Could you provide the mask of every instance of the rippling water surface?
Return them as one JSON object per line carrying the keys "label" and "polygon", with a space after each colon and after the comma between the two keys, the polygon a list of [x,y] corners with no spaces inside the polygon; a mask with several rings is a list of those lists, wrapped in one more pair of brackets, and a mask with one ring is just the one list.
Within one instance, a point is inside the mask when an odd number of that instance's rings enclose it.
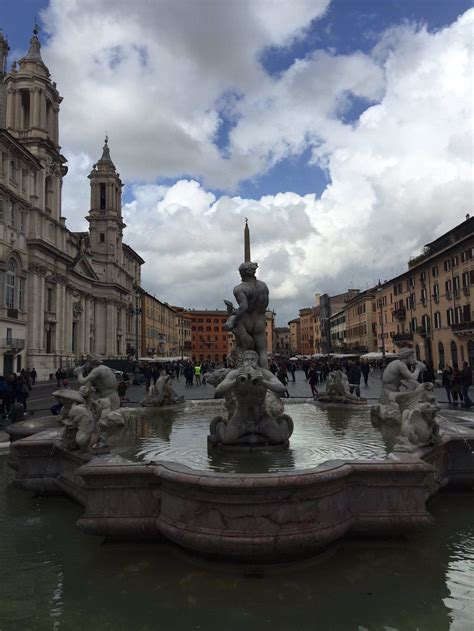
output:
{"label": "rippling water surface", "polygon": [[170,544],[102,543],[100,539],[82,534],[74,524],[82,512],[81,507],[62,497],[34,497],[12,486],[13,473],[6,466],[6,456],[0,456],[0,628],[4,631],[186,631],[194,630],[217,631],[316,631],[469,631],[474,628],[474,497],[472,493],[439,495],[429,505],[436,522],[434,527],[408,537],[383,540],[343,540],[315,558],[302,563],[254,568],[230,564],[219,564],[192,557]]}
{"label": "rippling water surface", "polygon": [[294,419],[294,432],[290,440],[290,448],[280,451],[261,451],[257,453],[247,454],[218,450],[207,451],[207,440],[210,418],[223,410],[222,403],[215,401],[187,403],[185,407],[172,412],[149,411],[113,439],[112,446],[113,452],[134,460],[171,460],[195,468],[227,472],[248,473],[286,471],[314,467],[331,459],[384,459],[387,453],[381,434],[371,426],[369,409],[365,406],[320,408],[308,403],[290,404],[285,405],[285,411]]}

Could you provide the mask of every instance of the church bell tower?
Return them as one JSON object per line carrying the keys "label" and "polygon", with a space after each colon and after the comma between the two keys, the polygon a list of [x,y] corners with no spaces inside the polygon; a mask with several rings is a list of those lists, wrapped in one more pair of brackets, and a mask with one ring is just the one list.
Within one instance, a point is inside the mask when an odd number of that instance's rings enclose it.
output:
{"label": "church bell tower", "polygon": [[122,236],[125,225],[122,219],[121,204],[121,197],[123,185],[110,156],[110,150],[106,136],[101,157],[94,166],[89,176],[91,189],[90,210],[87,219],[90,225],[90,247],[93,257],[105,265],[98,272],[99,276],[104,280],[111,282],[115,281],[113,268],[117,265],[122,266]]}
{"label": "church bell tower", "polygon": [[[6,89],[6,113],[5,128],[25,146],[43,164],[43,169],[35,186],[39,207],[49,212],[54,219],[59,220],[61,213],[61,198],[62,178],[67,173],[66,160],[60,153],[59,138],[59,107],[62,100],[41,55],[41,46],[38,36],[38,26],[34,28],[27,54],[12,66],[11,71],[3,78]],[[0,61],[5,63],[8,46],[0,36]]]}

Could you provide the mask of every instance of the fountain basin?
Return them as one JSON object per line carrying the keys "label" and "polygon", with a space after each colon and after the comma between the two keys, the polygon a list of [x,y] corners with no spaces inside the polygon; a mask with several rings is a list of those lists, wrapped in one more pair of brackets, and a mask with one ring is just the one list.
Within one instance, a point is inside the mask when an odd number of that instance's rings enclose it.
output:
{"label": "fountain basin", "polygon": [[191,468],[179,463],[168,461],[143,463],[126,461],[118,455],[89,456],[66,451],[60,444],[58,430],[50,430],[16,441],[11,448],[18,464],[17,484],[23,488],[44,493],[64,493],[85,506],[77,525],[87,533],[109,538],[169,540],[196,553],[250,562],[279,561],[308,556],[348,533],[380,535],[405,532],[432,524],[432,519],[426,508],[426,500],[441,488],[450,485],[474,486],[474,431],[464,427],[462,433],[445,431],[439,445],[419,449],[412,453],[382,460],[331,460],[312,468],[266,473],[229,473]]}

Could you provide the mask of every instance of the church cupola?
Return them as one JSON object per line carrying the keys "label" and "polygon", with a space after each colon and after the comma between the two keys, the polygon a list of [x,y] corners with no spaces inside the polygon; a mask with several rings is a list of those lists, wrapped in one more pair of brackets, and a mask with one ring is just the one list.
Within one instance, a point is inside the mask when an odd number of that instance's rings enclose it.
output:
{"label": "church cupola", "polygon": [[39,160],[43,167],[36,182],[35,196],[39,207],[45,210],[58,221],[61,215],[61,201],[62,179],[67,172],[66,159],[60,154],[59,139],[59,109],[62,98],[59,94],[56,85],[51,79],[49,71],[42,58],[40,41],[38,37],[39,28],[35,25],[26,55],[19,60],[5,76],[3,83],[6,89],[6,119],[5,128],[15,137]]}
{"label": "church cupola", "polygon": [[121,203],[122,189],[123,185],[111,157],[108,142],[108,137],[106,136],[101,157],[93,167],[89,176],[91,189],[90,210],[87,219],[90,225],[90,243],[92,252],[103,256],[110,262],[120,263],[122,255],[122,236],[125,225],[122,220]]}
{"label": "church cupola", "polygon": [[59,141],[58,132],[58,122],[59,108],[62,98],[57,91],[56,84],[51,80],[49,71],[42,58],[40,41],[38,37],[38,28],[36,24],[26,55],[21,58],[5,79],[7,90],[7,116],[6,127],[12,134],[27,141],[48,141],[54,148],[58,148]]}

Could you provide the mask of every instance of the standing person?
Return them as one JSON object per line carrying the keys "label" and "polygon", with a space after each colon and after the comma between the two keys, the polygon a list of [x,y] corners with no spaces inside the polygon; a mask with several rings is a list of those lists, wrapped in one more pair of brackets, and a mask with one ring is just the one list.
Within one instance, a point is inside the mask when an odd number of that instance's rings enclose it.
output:
{"label": "standing person", "polygon": [[34,386],[37,378],[37,373],[34,367],[33,367],[30,373],[31,379],[31,384]]}
{"label": "standing person", "polygon": [[196,383],[197,386],[203,385],[201,383],[201,365],[197,364],[194,367],[194,375]]}
{"label": "standing person", "polygon": [[294,384],[296,380],[295,378],[296,370],[296,366],[294,362],[290,362],[289,365],[289,370],[292,377],[292,381]]}
{"label": "standing person", "polygon": [[358,363],[352,363],[348,366],[347,373],[348,379],[350,387],[350,393],[352,394],[355,389],[356,396],[360,398],[360,389],[361,369]]}
{"label": "standing person", "polygon": [[308,374],[308,381],[311,388],[311,390],[313,398],[315,398],[319,395],[318,391],[316,387],[318,380],[318,376],[315,368],[314,366],[309,369]]}
{"label": "standing person", "polygon": [[192,387],[193,385],[194,371],[192,365],[188,362],[185,366],[184,370],[184,374],[186,382],[186,387]]}
{"label": "standing person", "polygon": [[448,365],[444,369],[442,375],[442,385],[445,389],[447,396],[449,405],[453,405],[452,392],[452,388],[454,376],[452,367]]}
{"label": "standing person", "polygon": [[153,376],[152,371],[149,365],[147,364],[144,369],[143,371],[145,379],[145,385],[146,391],[148,394],[151,383]]}
{"label": "standing person", "polygon": [[127,385],[128,385],[126,381],[123,380],[118,383],[117,391],[120,398],[120,404],[121,406],[124,402],[128,402],[128,400],[126,397]]}
{"label": "standing person", "polygon": [[6,395],[7,391],[7,382],[4,376],[0,375],[0,413],[3,419],[4,417],[5,419],[5,411],[4,396]]}
{"label": "standing person", "polygon": [[462,407],[463,404],[463,397],[461,383],[461,373],[456,365],[453,368],[453,378],[451,390],[453,398],[453,405],[456,406],[458,405],[458,398]]}
{"label": "standing person", "polygon": [[12,373],[7,377],[6,382],[6,390],[3,396],[4,410],[6,417],[10,417],[12,406],[15,401],[16,397],[16,375]]}
{"label": "standing person", "polygon": [[55,375],[57,382],[57,386],[60,387],[63,376],[61,368],[58,368],[55,374]]}
{"label": "standing person", "polygon": [[464,400],[463,407],[470,408],[473,404],[469,396],[469,388],[472,384],[472,371],[467,361],[463,362],[463,367],[460,376],[461,387],[462,395]]}
{"label": "standing person", "polygon": [[[288,376],[286,368],[282,363],[277,373],[277,377],[282,384],[286,387],[288,383]],[[290,396],[287,389],[285,389],[285,392],[281,395],[286,397],[287,398],[291,397]]]}
{"label": "standing person", "polygon": [[21,373],[17,381],[16,398],[17,402],[22,403],[25,414],[27,410],[27,405],[26,401],[29,396],[29,387],[27,379],[25,374]]}
{"label": "standing person", "polygon": [[366,387],[368,387],[368,380],[370,372],[370,366],[368,362],[364,362],[361,366],[361,372],[364,379],[365,388]]}

